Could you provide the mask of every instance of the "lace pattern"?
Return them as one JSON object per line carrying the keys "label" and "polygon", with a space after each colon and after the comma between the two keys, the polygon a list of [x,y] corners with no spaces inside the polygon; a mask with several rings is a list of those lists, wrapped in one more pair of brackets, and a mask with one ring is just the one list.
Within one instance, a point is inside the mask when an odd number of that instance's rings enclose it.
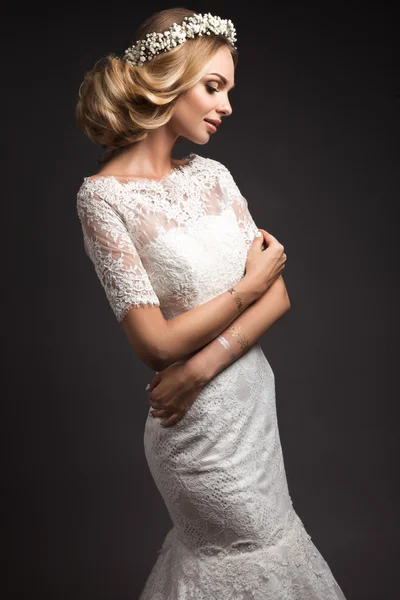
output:
{"label": "lace pattern", "polygon": [[311,540],[293,506],[288,489],[277,421],[274,374],[259,344],[255,344],[249,351],[222,371],[204,387],[187,413],[173,428],[161,428],[159,419],[147,418],[144,439],[145,454],[154,480],[170,514],[173,526],[166,536],[139,600],[210,600],[346,600],[325,560]]}
{"label": "lace pattern", "polygon": [[[181,420],[171,428],[161,427],[159,418],[152,418],[149,411],[144,430],[144,450],[151,474],[168,510],[174,527],[168,532],[139,600],[346,600],[325,561],[312,542],[292,504],[288,489],[277,421],[274,374],[259,344],[255,345],[205,385],[193,404]],[[77,197],[77,207],[83,232],[85,248],[118,321],[122,321],[131,307],[159,306],[165,318],[172,318],[226,291],[243,277],[248,250],[257,230],[245,200],[227,168],[217,161],[192,154],[188,163],[158,181],[141,179],[122,182],[113,177],[85,178]]]}
{"label": "lace pattern", "polygon": [[[222,292],[243,277],[247,252],[257,228],[248,210],[247,202],[240,193],[228,169],[219,162],[191,153],[188,164],[176,169],[159,181],[148,179],[120,181],[114,177],[85,178],[77,195],[77,210],[82,228],[86,253],[93,263],[110,305],[118,321],[122,321],[132,306],[155,305],[160,307],[165,317],[170,318]],[[222,268],[212,273],[208,269],[219,257]]]}

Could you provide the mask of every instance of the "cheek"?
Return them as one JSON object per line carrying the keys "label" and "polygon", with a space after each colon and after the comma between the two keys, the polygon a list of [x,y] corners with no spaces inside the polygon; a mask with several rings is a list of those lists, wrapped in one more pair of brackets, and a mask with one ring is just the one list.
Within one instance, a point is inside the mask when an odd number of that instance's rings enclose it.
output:
{"label": "cheek", "polygon": [[199,121],[201,121],[215,106],[216,102],[212,94],[208,94],[206,90],[196,89],[192,89],[178,102],[175,109],[174,120],[179,126],[185,129],[193,125],[197,127]]}
{"label": "cheek", "polygon": [[188,96],[188,100],[190,108],[193,112],[200,116],[208,113],[214,104],[212,94],[208,94],[205,90],[201,89],[191,90],[190,98]]}

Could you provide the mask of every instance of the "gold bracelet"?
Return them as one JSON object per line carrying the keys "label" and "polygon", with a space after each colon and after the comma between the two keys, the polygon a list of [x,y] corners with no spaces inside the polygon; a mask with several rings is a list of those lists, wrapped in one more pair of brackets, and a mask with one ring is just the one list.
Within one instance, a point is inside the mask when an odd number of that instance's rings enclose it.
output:
{"label": "gold bracelet", "polygon": [[243,307],[243,304],[241,299],[236,290],[233,287],[228,290],[228,291],[234,298],[236,302],[239,313]]}

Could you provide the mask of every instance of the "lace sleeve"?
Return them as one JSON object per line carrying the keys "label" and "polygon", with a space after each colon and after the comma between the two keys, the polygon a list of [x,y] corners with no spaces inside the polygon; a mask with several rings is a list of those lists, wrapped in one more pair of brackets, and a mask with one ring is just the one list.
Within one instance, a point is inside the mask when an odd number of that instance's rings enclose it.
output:
{"label": "lace sleeve", "polygon": [[159,300],[154,291],[147,273],[130,235],[121,217],[110,204],[94,193],[78,193],[77,202],[77,210],[83,233],[84,246],[86,253],[93,263],[97,275],[103,287],[110,305],[118,321],[122,322],[131,306],[155,305],[159,306]]}
{"label": "lace sleeve", "polygon": [[221,175],[220,180],[220,184],[225,190],[229,199],[231,207],[235,214],[240,230],[241,230],[248,250],[254,239],[254,236],[258,229],[250,213],[247,200],[245,198],[241,193],[229,170],[219,162]]}

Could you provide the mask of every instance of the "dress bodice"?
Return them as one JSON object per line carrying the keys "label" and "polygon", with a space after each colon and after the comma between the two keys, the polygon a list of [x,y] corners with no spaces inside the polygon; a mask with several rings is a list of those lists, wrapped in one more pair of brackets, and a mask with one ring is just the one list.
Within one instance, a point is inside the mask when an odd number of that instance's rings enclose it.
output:
{"label": "dress bodice", "polygon": [[158,305],[165,318],[169,319],[211,299],[227,290],[244,276],[247,254],[257,228],[249,212],[247,202],[240,192],[229,170],[218,161],[191,153],[186,164],[181,165],[160,180],[136,179],[121,181],[112,176],[85,177],[77,195],[77,209],[83,231],[85,251],[93,263],[115,316],[121,322],[131,306]]}

